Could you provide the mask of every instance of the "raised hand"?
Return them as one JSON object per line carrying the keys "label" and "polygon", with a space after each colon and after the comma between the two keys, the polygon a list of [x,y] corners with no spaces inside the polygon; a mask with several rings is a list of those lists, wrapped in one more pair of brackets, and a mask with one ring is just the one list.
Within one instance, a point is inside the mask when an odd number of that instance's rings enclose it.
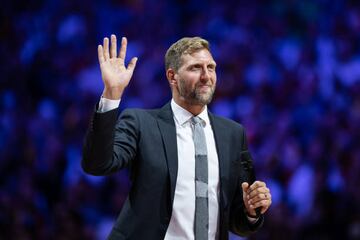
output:
{"label": "raised hand", "polygon": [[127,40],[124,36],[121,41],[121,46],[120,51],[118,56],[117,53],[117,40],[115,35],[111,35],[111,45],[109,51],[109,40],[106,36],[103,41],[103,45],[98,45],[98,56],[101,72],[102,78],[104,85],[103,97],[110,99],[120,99],[122,95],[124,90],[129,83],[136,65],[137,59],[136,57],[132,58],[130,62],[126,68],[125,64],[125,60],[127,47]]}

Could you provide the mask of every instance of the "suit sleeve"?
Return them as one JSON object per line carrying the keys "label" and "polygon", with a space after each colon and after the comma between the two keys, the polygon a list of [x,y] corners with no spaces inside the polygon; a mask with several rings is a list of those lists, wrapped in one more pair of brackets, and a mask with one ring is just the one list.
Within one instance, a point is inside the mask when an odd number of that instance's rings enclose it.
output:
{"label": "suit sleeve", "polygon": [[[245,210],[245,206],[243,200],[243,196],[242,192],[241,183],[245,181],[249,182],[251,178],[256,176],[249,176],[249,173],[244,168],[242,164],[240,164],[239,169],[239,175],[237,181],[236,189],[234,197],[230,207],[230,217],[229,221],[230,231],[238,235],[243,236],[247,236],[252,233],[257,231],[262,225],[265,218],[261,215],[259,219],[254,224],[250,223],[246,215]],[[241,146],[239,150],[238,158],[241,158],[241,153],[248,151],[246,136],[245,132],[243,128],[241,128],[240,136],[242,136],[242,141]],[[242,163],[242,159],[238,159],[237,163]],[[252,165],[252,162],[248,163]]]}
{"label": "suit sleeve", "polygon": [[95,111],[91,120],[85,139],[83,150],[82,167],[85,172],[97,176],[104,175],[108,175],[121,169],[129,166],[130,163],[136,156],[138,137],[138,122],[136,116],[135,111],[131,110],[124,110],[121,114],[119,118],[117,118],[118,112],[118,108],[104,113],[98,113]]}

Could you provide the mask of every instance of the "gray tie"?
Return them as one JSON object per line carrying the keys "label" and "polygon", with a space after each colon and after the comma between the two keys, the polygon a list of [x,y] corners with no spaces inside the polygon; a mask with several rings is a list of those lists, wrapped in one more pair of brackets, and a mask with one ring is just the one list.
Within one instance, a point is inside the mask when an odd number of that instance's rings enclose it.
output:
{"label": "gray tie", "polygon": [[198,117],[194,116],[191,120],[194,127],[193,130],[193,135],[195,150],[195,194],[196,198],[195,207],[195,222],[194,226],[195,240],[208,240],[208,224],[209,220],[208,205],[208,171],[207,152],[206,141],[204,131],[202,124],[202,120]]}

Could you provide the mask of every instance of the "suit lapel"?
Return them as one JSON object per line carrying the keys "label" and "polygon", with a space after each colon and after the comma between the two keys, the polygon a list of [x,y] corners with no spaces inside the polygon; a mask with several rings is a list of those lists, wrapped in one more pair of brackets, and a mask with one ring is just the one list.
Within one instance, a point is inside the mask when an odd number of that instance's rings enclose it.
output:
{"label": "suit lapel", "polygon": [[[218,157],[220,177],[220,189],[219,210],[220,223],[226,223],[227,221],[225,211],[227,207],[229,202],[227,198],[228,187],[229,169],[229,156],[227,150],[229,146],[228,132],[229,130],[225,126],[221,124],[221,121],[217,120],[214,115],[209,112],[209,117],[214,135],[217,153]],[[220,224],[219,229],[219,234],[220,238],[227,238],[228,234],[228,231],[224,224]]]}
{"label": "suit lapel", "polygon": [[227,150],[229,146],[228,136],[228,132],[229,130],[224,127],[214,116],[214,115],[209,112],[209,117],[214,135],[217,153],[218,155],[219,168],[220,178],[220,191],[221,193],[220,206],[224,208],[226,207],[228,202],[226,193],[227,191],[227,180],[229,176],[229,165],[228,154]]}
{"label": "suit lapel", "polygon": [[176,141],[176,129],[174,121],[170,103],[168,103],[163,107],[162,107],[159,113],[158,124],[162,137],[164,147],[166,155],[167,164],[170,178],[170,190],[171,208],[173,204],[176,182],[177,178],[178,164],[177,139]]}

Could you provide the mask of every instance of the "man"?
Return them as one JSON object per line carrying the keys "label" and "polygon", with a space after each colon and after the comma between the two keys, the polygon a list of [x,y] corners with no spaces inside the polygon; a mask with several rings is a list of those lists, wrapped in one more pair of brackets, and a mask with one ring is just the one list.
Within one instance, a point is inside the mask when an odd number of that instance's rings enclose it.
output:
{"label": "man", "polygon": [[228,239],[228,230],[240,235],[245,236],[257,230],[263,224],[263,215],[271,205],[271,194],[265,183],[260,181],[250,182],[252,164],[249,160],[244,130],[242,126],[230,120],[219,117],[208,112],[207,107],[211,100],[216,87],[216,64],[210,52],[208,42],[198,37],[181,39],[169,48],[165,57],[166,76],[172,90],[172,100],[160,109],[147,110],[133,109],[124,110],[117,119],[118,106],[123,93],[131,78],[138,58],[132,58],[127,68],[124,62],[126,54],[127,42],[126,38],[122,38],[120,52],[118,56],[116,35],[112,35],[110,50],[108,38],[104,38],[103,45],[98,45],[98,54],[104,88],[102,97],[93,116],[85,141],[82,167],[88,173],[95,175],[106,175],[124,168],[129,168],[132,184],[129,195],[108,239],[164,239],[168,240],[179,239]]}

